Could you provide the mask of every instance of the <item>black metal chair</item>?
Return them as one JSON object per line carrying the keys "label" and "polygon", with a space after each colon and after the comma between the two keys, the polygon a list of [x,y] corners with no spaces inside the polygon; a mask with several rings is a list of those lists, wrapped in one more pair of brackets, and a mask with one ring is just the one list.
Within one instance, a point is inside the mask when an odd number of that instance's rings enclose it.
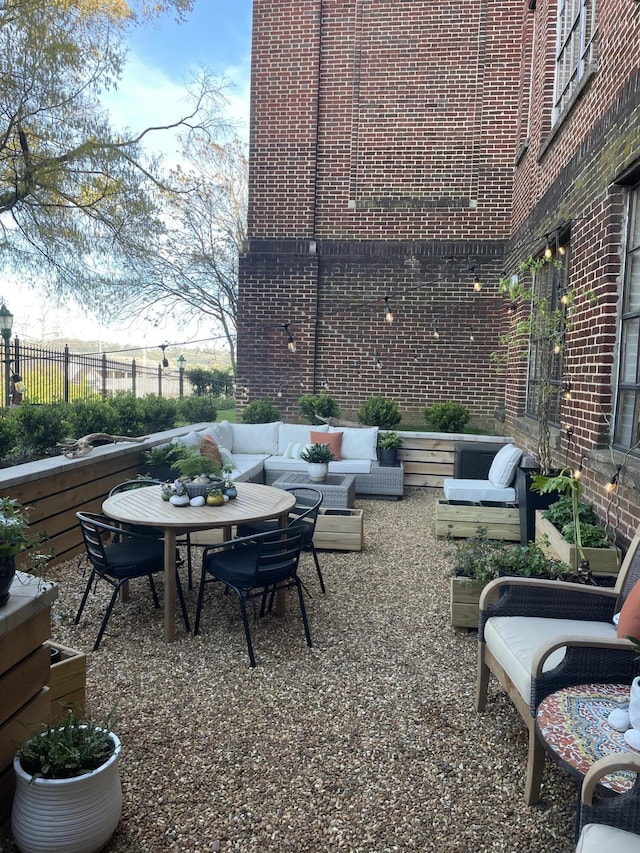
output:
{"label": "black metal chair", "polygon": [[[118,527],[103,515],[85,512],[76,512],[79,521],[89,560],[92,568],[75,621],[78,625],[92,585],[100,579],[106,581],[113,589],[113,594],[105,612],[93,650],[98,650],[105,630],[119,592],[125,582],[140,577],[148,577],[155,607],[160,606],[152,574],[164,572],[164,544],[162,540],[148,535],[143,535]],[[191,631],[180,578],[176,566],[176,586],[186,630]]]}
{"label": "black metal chair", "polygon": [[247,602],[259,598],[261,602],[260,615],[264,615],[267,595],[293,587],[297,589],[307,645],[312,646],[301,581],[297,574],[298,566],[304,535],[296,528],[289,528],[243,538],[239,538],[204,548],[202,570],[197,604],[194,634],[199,634],[205,586],[209,583],[218,581],[234,591],[239,601],[251,667],[256,667],[247,613]]}
{"label": "black metal chair", "polygon": [[[293,493],[296,499],[295,505],[288,513],[288,528],[298,527],[302,533],[303,537],[302,550],[307,553],[311,553],[313,557],[322,593],[327,593],[316,550],[313,541],[319,509],[323,499],[322,493],[317,489],[306,487],[289,487],[282,489]],[[249,537],[253,535],[278,530],[278,521],[269,521],[240,524],[237,529],[237,534],[242,537]]]}

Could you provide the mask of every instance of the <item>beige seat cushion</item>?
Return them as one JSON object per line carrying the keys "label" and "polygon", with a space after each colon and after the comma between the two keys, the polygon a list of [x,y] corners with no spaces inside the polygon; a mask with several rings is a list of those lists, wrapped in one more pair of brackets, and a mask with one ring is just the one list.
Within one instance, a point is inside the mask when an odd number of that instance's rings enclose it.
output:
{"label": "beige seat cushion", "polygon": [[[531,683],[531,663],[538,649],[559,636],[572,636],[602,639],[616,639],[616,628],[612,623],[530,617],[492,617],[487,622],[485,628],[485,641],[488,648],[509,676],[520,694],[525,700],[529,702]],[[547,660],[544,666],[545,671],[552,669],[560,663],[564,656],[564,649],[557,649]]]}
{"label": "beige seat cushion", "polygon": [[615,853],[640,853],[640,836],[630,832],[601,824],[586,824],[582,831],[576,849],[576,853],[607,853],[611,851]]}

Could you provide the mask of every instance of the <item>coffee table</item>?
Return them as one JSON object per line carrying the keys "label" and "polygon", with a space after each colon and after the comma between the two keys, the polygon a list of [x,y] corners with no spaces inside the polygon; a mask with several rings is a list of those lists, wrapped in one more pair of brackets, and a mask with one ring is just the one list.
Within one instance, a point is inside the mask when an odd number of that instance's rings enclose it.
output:
{"label": "coffee table", "polygon": [[278,488],[295,487],[306,487],[318,489],[323,496],[322,506],[333,508],[348,508],[352,506],[355,499],[355,476],[347,474],[329,474],[325,481],[319,482],[312,481],[306,473],[292,472],[283,475],[276,479],[271,485]]}
{"label": "coffee table", "polygon": [[[564,688],[546,697],[539,705],[536,717],[536,725],[541,740],[549,754],[574,777],[581,781],[593,763],[606,755],[623,752],[635,752],[627,744],[623,733],[617,731],[608,724],[607,719],[612,710],[628,708],[631,686],[623,684],[599,684],[595,683]],[[635,774],[627,771],[618,771],[602,779],[601,784],[612,792],[619,793],[629,790],[635,779]]]}

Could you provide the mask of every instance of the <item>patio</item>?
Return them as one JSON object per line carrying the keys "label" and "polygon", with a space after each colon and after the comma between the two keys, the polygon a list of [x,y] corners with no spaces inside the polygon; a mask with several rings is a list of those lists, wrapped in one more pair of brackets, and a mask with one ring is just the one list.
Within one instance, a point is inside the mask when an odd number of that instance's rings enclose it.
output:
{"label": "patio", "polygon": [[[100,651],[88,657],[87,695],[96,717],[105,714],[117,703],[117,733],[122,740],[123,820],[106,853],[151,851],[267,853],[337,849],[362,853],[394,851],[512,851],[518,849],[555,853],[574,851],[575,782],[547,761],[540,808],[527,808],[523,799],[527,743],[525,726],[504,693],[491,683],[487,714],[478,716],[473,709],[477,647],[476,632],[458,633],[449,625],[447,544],[434,538],[437,490],[408,488],[403,502],[356,501],[365,511],[365,545],[362,553],[320,553],[328,595],[321,596],[310,555],[302,556],[301,573],[312,595],[307,602],[314,648],[306,647],[297,607],[290,607],[284,619],[269,618],[252,623],[258,667],[250,671],[236,599],[216,593],[206,603],[202,634],[195,638],[179,628],[175,644],[162,643],[162,611],[154,610],[145,584],[137,584],[127,608],[117,607]],[[74,561],[51,569],[51,578],[61,580],[61,594],[54,606],[53,639],[85,651],[92,649],[107,591],[103,586],[91,597],[79,627],[72,625],[84,583]],[[3,853],[15,852],[12,842],[0,839]],[[191,614],[195,609],[195,589],[187,599]]]}

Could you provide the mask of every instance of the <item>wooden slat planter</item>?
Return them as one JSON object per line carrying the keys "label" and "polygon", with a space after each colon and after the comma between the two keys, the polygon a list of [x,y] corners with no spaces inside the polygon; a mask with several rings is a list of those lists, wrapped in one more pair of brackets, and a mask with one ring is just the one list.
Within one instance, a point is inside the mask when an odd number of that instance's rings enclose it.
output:
{"label": "wooden slat planter", "polygon": [[[576,566],[580,560],[575,546],[568,543],[557,528],[549,521],[543,517],[542,511],[536,511],[535,541],[546,553],[550,553],[571,566]],[[608,548],[584,548],[585,556],[589,563],[591,571],[595,576],[606,576],[617,575],[620,567],[620,553],[613,545]]]}
{"label": "wooden slat planter", "polygon": [[[479,616],[479,598],[486,584],[464,577],[452,577],[450,585],[450,617],[451,625],[458,628],[477,628]],[[497,592],[492,596],[489,603],[493,604],[497,600],[498,596]]]}
{"label": "wooden slat planter", "polygon": [[72,706],[79,713],[83,712],[85,704],[86,676],[86,653],[49,641],[45,645],[60,652],[61,659],[57,662],[50,665],[49,689],[51,704],[50,718],[53,723],[65,718],[67,711],[66,705]]}
{"label": "wooden slat planter", "polygon": [[350,551],[361,551],[363,542],[363,510],[358,508],[344,509],[324,509],[320,508],[317,520],[313,541],[316,548],[320,549]]}
{"label": "wooden slat planter", "polygon": [[436,535],[441,537],[448,536],[459,538],[467,538],[475,536],[479,527],[486,529],[486,538],[493,539],[520,542],[520,522],[519,511],[517,507],[487,507],[474,504],[469,505],[455,504],[442,501],[437,503],[436,512]]}

